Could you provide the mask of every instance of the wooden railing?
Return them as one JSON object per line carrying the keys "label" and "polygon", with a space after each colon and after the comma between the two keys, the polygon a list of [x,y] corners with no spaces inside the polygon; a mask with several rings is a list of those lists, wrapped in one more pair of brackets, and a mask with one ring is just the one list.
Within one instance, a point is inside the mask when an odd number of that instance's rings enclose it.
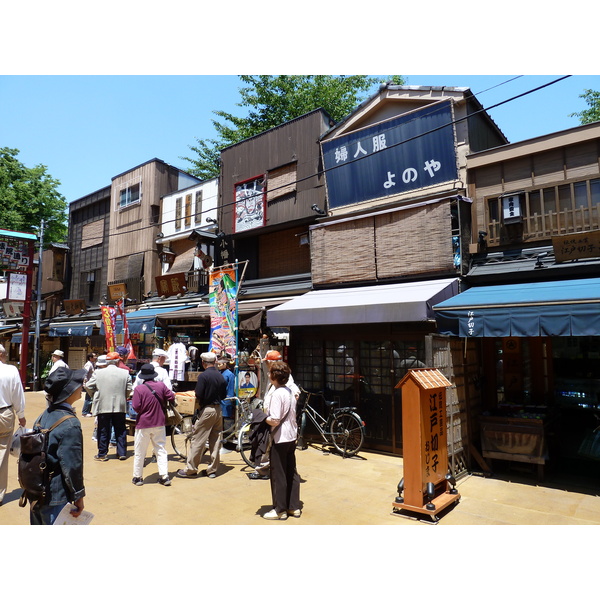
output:
{"label": "wooden railing", "polygon": [[[600,203],[591,208],[587,207],[578,207],[574,209],[567,209],[557,212],[551,211],[544,214],[535,213],[530,216],[525,215],[522,220],[522,231],[519,235],[521,241],[548,240],[554,236],[600,229]],[[497,245],[515,241],[515,235],[510,233],[504,224],[498,221],[492,221],[487,224],[488,238],[488,245]]]}

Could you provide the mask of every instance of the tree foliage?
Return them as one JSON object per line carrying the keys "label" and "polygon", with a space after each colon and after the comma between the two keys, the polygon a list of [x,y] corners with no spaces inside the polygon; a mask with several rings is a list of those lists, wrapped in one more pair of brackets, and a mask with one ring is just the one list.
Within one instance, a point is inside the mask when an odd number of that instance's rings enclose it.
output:
{"label": "tree foliage", "polygon": [[[375,77],[359,75],[342,76],[326,75],[268,75],[252,76],[244,75],[239,77],[245,85],[239,89],[241,99],[237,106],[248,109],[248,115],[240,117],[221,110],[213,112],[224,121],[212,120],[218,139],[196,139],[196,144],[188,147],[198,155],[192,158],[181,157],[193,164],[190,173],[202,179],[206,179],[217,176],[219,172],[220,151],[224,148],[270,129],[319,108],[324,109],[336,123],[350,114],[375,86],[383,81]],[[402,84],[403,80],[399,75],[387,78],[395,84]]]}
{"label": "tree foliage", "polygon": [[42,219],[45,223],[44,242],[57,242],[64,241],[67,233],[66,217],[67,201],[57,190],[60,182],[49,175],[46,166],[40,164],[30,169],[18,160],[19,149],[0,148],[0,229],[38,234]]}
{"label": "tree foliage", "polygon": [[568,116],[578,117],[582,125],[598,121],[600,120],[600,92],[589,89],[586,89],[579,97],[584,99],[588,105],[590,107],[577,113],[572,113]]}

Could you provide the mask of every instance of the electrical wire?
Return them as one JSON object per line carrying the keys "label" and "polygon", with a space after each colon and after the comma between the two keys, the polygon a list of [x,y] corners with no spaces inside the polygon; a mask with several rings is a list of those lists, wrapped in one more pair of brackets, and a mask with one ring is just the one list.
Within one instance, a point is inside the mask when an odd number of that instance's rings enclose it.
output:
{"label": "electrical wire", "polygon": [[[487,107],[484,107],[464,117],[452,120],[445,124],[400,141],[381,150],[378,152],[383,152],[415,140],[445,128],[469,119],[483,112],[487,112],[505,104],[509,103],[553,85],[572,76],[566,75],[545,84],[536,87]],[[302,182],[307,181],[316,177],[322,177],[327,173],[336,169],[341,168],[369,157],[373,155],[368,155],[347,161],[340,165],[336,165],[301,178],[294,180],[296,184]],[[233,206],[237,203],[234,201],[190,215],[193,220],[199,214],[203,214],[212,212]],[[515,80],[523,76],[517,76],[478,93],[481,95],[490,90]],[[107,237],[131,234],[131,230],[127,231],[110,233]],[[140,231],[151,228],[155,228],[158,224],[152,224],[147,226],[138,228],[134,231]],[[290,185],[289,184],[268,190],[272,192]],[[163,224],[176,222],[179,219],[175,219],[163,221]],[[89,238],[88,241],[97,239],[101,241],[106,237],[98,237],[96,238]],[[415,118],[406,122],[409,123],[420,118],[417,114]],[[77,237],[69,239],[76,242],[83,238],[77,238]],[[181,192],[173,192],[169,195],[180,193]]]}

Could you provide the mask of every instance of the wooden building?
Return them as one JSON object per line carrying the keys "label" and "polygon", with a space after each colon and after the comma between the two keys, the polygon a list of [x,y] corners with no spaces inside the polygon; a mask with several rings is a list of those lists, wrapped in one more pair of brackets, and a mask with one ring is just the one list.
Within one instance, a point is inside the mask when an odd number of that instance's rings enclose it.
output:
{"label": "wooden building", "polygon": [[506,139],[467,88],[439,88],[386,85],[320,138],[327,192],[327,215],[309,227],[313,290],[300,297],[268,311],[269,326],[291,326],[290,357],[295,378],[307,389],[325,390],[331,399],[356,407],[366,423],[366,445],[375,449],[402,454],[401,391],[394,388],[410,367],[426,366],[439,368],[454,385],[448,394],[450,460],[455,474],[465,470],[468,458],[466,418],[471,388],[469,374],[464,372],[459,345],[437,335],[432,305],[458,293],[460,276],[468,271],[468,251],[471,238],[471,203],[466,186],[467,154],[507,143]]}
{"label": "wooden building", "polygon": [[542,476],[547,463],[557,472],[597,476],[597,460],[591,443],[600,407],[600,296],[600,123],[595,123],[468,155],[468,195],[473,199],[472,212],[471,266],[464,278],[463,293],[434,307],[440,332],[458,337],[477,359],[482,400],[472,415],[472,439],[481,453],[478,467],[485,470],[538,466],[537,474]]}

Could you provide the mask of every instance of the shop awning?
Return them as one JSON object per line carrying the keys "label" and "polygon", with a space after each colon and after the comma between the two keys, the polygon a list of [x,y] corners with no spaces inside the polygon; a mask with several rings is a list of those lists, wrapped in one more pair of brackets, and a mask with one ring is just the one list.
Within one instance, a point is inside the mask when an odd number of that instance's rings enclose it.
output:
{"label": "shop awning", "polygon": [[84,336],[88,336],[92,335],[94,327],[97,325],[95,321],[87,321],[83,322],[59,323],[50,323],[48,331],[48,336],[53,337]]}
{"label": "shop awning", "polygon": [[[174,312],[187,308],[186,307],[166,307],[150,309],[143,309],[125,314],[130,334],[134,333],[138,334],[153,333],[157,316],[166,312]],[[116,335],[123,333],[122,328],[122,319],[117,316],[115,331]],[[102,324],[99,332],[104,336],[104,325]]]}
{"label": "shop awning", "polygon": [[512,337],[563,336],[585,336],[600,335],[600,278],[584,279],[474,287],[434,306],[434,310],[439,333],[464,337]]}
{"label": "shop awning", "polygon": [[272,326],[338,325],[343,324],[401,322],[419,322],[434,318],[432,306],[458,293],[458,280],[454,278],[410,283],[391,284],[363,287],[311,291],[299,297],[267,311],[267,325]]}
{"label": "shop awning", "polygon": [[[16,333],[12,335],[11,339],[11,343],[20,344],[22,341],[22,333]],[[34,334],[30,333],[28,337],[28,341],[30,342],[34,341]]]}

